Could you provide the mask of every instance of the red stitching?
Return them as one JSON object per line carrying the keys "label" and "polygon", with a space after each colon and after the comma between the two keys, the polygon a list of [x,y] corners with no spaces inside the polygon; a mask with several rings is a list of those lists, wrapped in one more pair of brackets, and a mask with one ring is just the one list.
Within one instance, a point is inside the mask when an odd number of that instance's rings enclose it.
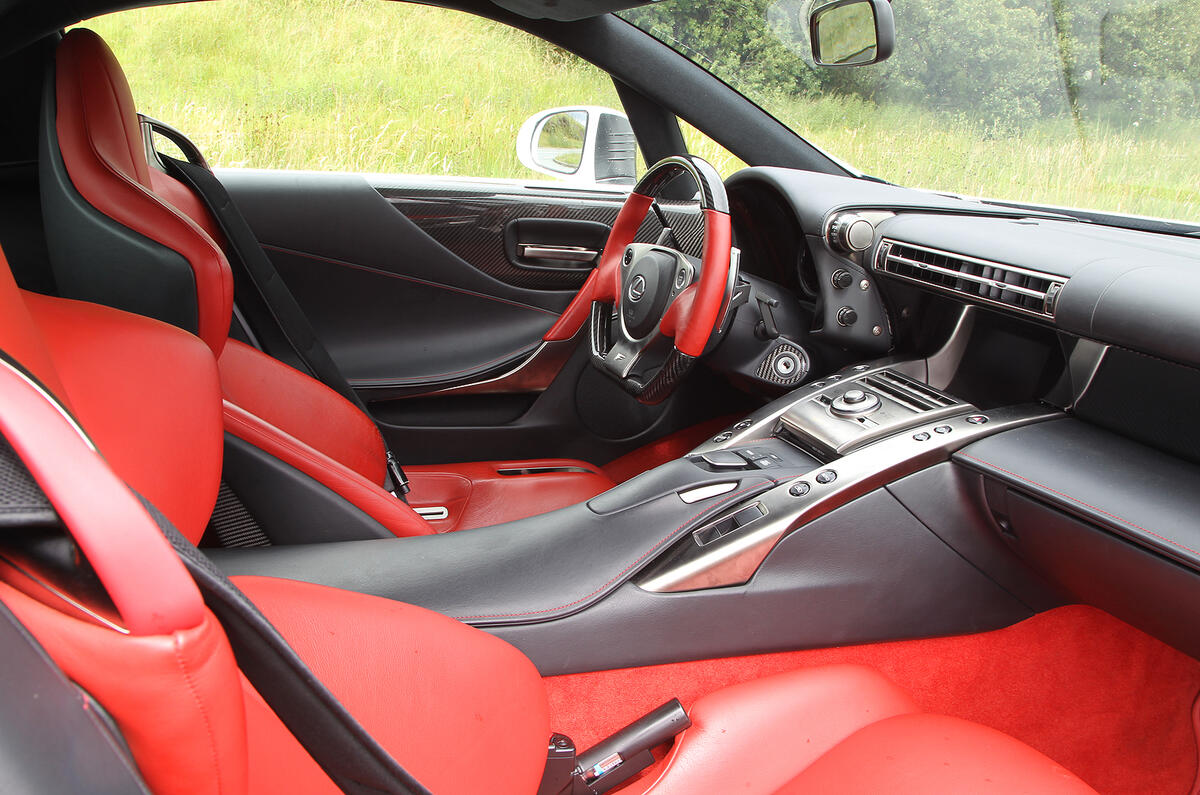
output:
{"label": "red stitching", "polygon": [[1043,489],[1070,501],[1083,506],[1103,515],[1137,529],[1155,538],[1196,555],[1200,555],[1200,552],[1178,542],[1160,535],[1129,520],[1104,510],[1031,479],[1015,473],[994,464],[961,452],[959,456],[976,462]]}
{"label": "red stitching", "polygon": [[211,721],[206,708],[190,673],[182,652],[182,641],[178,632],[173,639],[174,654],[187,686],[195,702],[204,724],[209,738],[214,771],[218,774],[216,775],[218,792],[224,791],[223,778],[220,773],[220,762],[216,740]]}
{"label": "red stitching", "polygon": [[[676,537],[682,530],[703,515],[715,511],[737,497],[760,488],[763,484],[759,483],[730,495],[718,503],[699,512],[672,531],[620,572],[590,593],[571,602],[555,607],[518,613],[473,615],[469,616],[454,616],[459,620],[514,617],[528,616],[554,612],[571,607],[587,600],[604,590],[621,578],[664,544]],[[768,477],[770,483],[777,485],[784,481]]]}
{"label": "red stitching", "polygon": [[261,243],[262,248],[324,262],[335,265],[411,282],[510,305],[514,307],[543,313],[557,318],[559,315],[553,311],[519,302],[501,298],[470,290],[397,273],[390,271],[292,249]]}

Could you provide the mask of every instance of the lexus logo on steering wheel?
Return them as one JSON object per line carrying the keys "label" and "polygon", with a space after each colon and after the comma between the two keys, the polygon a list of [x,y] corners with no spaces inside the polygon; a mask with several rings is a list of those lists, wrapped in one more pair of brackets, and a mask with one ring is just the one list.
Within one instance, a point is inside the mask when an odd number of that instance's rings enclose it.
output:
{"label": "lexus logo on steering wheel", "polygon": [[646,280],[643,275],[638,274],[631,282],[627,293],[628,297],[631,302],[637,302],[644,296],[647,286]]}

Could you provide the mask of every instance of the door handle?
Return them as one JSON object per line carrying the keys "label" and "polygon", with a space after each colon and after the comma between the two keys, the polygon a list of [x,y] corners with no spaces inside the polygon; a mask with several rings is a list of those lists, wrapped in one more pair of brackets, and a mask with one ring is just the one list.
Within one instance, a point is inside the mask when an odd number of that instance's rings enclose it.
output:
{"label": "door handle", "polygon": [[[527,244],[519,243],[517,247],[519,256],[523,258],[564,263],[576,263],[572,267],[582,268],[593,264],[600,252],[598,250],[579,246],[568,246],[541,244]],[[538,267],[523,265],[518,262],[520,267]]]}

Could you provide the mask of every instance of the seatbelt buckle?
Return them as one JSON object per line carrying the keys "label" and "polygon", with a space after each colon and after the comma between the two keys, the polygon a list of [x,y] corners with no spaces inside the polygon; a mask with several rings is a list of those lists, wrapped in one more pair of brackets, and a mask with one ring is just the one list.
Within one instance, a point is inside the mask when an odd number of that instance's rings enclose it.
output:
{"label": "seatbelt buckle", "polygon": [[401,499],[411,491],[411,486],[403,470],[391,451],[386,452],[386,463],[392,486],[391,490],[394,495]]}

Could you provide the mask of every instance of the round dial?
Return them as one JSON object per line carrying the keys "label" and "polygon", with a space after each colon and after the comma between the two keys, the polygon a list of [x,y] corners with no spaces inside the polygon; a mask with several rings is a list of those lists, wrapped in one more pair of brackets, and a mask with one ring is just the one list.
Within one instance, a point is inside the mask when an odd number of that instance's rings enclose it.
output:
{"label": "round dial", "polygon": [[868,249],[874,241],[875,230],[873,225],[863,217],[854,213],[843,213],[834,217],[830,224],[828,231],[828,239],[832,246],[845,252],[859,252]]}

